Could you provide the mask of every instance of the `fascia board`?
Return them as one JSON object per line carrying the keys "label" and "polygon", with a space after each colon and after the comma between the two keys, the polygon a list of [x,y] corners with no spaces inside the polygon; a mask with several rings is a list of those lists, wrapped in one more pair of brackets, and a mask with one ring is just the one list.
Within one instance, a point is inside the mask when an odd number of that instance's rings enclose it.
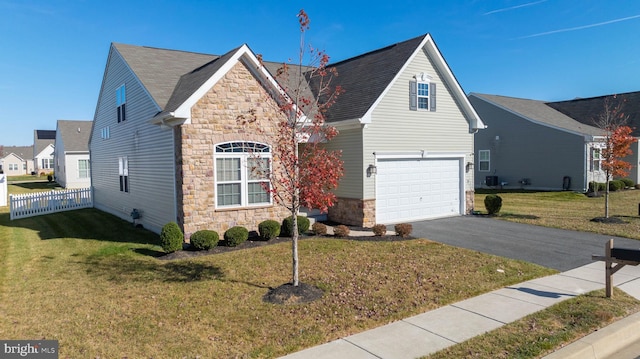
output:
{"label": "fascia board", "polygon": [[191,120],[191,108],[219,81],[240,61],[248,65],[249,69],[256,68],[258,72],[251,70],[254,75],[259,74],[261,80],[265,80],[279,92],[285,99],[289,100],[284,91],[264,67],[245,43],[235,52],[232,57],[197,90],[182,104],[172,114],[178,118],[182,118],[186,119],[185,124],[189,124]]}

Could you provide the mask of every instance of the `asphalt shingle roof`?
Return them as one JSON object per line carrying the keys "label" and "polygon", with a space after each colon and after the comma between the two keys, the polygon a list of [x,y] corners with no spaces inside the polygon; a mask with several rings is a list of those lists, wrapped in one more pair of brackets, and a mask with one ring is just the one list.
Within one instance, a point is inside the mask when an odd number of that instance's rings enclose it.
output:
{"label": "asphalt shingle roof", "polygon": [[565,101],[553,102],[548,103],[549,106],[569,116],[582,123],[586,124],[593,125],[595,118],[604,111],[604,102],[609,100],[611,105],[615,105],[619,101],[625,101],[622,110],[628,117],[628,125],[634,129],[633,136],[640,137],[640,92],[629,92],[629,93],[577,99]]}
{"label": "asphalt shingle roof", "polygon": [[336,103],[327,110],[326,117],[330,122],[363,117],[397,74],[427,35],[427,34],[398,43],[345,60],[328,66],[336,69],[338,74],[333,84],[341,86],[345,91]]}
{"label": "asphalt shingle roof", "polygon": [[[602,135],[603,131],[596,127],[582,123],[556,110],[543,101],[534,100],[494,95],[473,93],[471,95],[488,101],[532,120],[554,127],[560,128],[574,132],[589,135]],[[490,118],[485,118],[486,122],[490,123]]]}
{"label": "asphalt shingle roof", "polygon": [[89,150],[88,144],[91,133],[92,125],[92,121],[80,121],[58,120],[57,129],[63,142],[65,152],[88,152]]}
{"label": "asphalt shingle roof", "polygon": [[49,144],[54,144],[56,136],[56,130],[34,130],[34,144],[33,155],[34,157],[44,150]]}
{"label": "asphalt shingle roof", "polygon": [[12,153],[18,156],[24,160],[28,160],[33,159],[33,146],[0,146],[0,158],[4,158]]}
{"label": "asphalt shingle roof", "polygon": [[213,55],[148,47],[113,43],[113,46],[122,56],[132,70],[159,106],[164,110],[175,89],[182,76],[189,73],[218,58],[219,56]]}

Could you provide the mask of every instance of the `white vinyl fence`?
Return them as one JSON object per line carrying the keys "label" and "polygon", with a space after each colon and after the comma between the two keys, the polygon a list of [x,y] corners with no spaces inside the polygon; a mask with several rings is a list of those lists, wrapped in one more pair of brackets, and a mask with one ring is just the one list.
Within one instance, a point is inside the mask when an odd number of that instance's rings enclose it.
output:
{"label": "white vinyl fence", "polygon": [[81,189],[55,190],[48,192],[43,192],[14,195],[10,195],[10,220],[58,212],[77,209],[94,207],[90,188],[83,188]]}

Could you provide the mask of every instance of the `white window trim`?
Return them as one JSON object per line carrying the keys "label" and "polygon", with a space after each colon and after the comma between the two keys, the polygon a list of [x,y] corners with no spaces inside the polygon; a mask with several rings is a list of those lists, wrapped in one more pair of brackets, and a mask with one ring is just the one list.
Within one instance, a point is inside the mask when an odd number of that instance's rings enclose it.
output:
{"label": "white window trim", "polygon": [[[602,149],[597,147],[591,147],[590,160],[590,170],[593,172],[597,172],[602,171]],[[596,152],[598,154],[598,158],[596,160],[595,157]],[[597,163],[597,167],[596,169],[596,165]]]}
{"label": "white window trim", "polygon": [[[479,150],[478,155],[478,171],[481,172],[490,172],[491,170],[491,157],[490,150]],[[482,169],[481,163],[483,162],[487,162],[488,164],[487,168],[486,170]],[[487,160],[482,160],[481,158],[483,153],[487,153]]]}
{"label": "white window trim", "polygon": [[126,118],[126,90],[125,83],[116,89],[116,100],[117,122],[125,122]]}
{"label": "white window trim", "polygon": [[119,182],[119,191],[125,193],[130,193],[130,187],[128,167],[128,159],[125,155],[124,157],[119,157],[118,160]]}
{"label": "white window trim", "polygon": [[[88,159],[78,159],[78,178],[81,179],[85,179],[90,178],[90,164]],[[86,168],[84,169],[81,168],[80,163],[84,161],[86,161]],[[82,176],[82,171],[86,172],[86,176]]]}
{"label": "white window trim", "polygon": [[[271,147],[262,143],[247,141],[232,141],[230,142],[219,143],[214,145],[214,173],[215,209],[219,209],[223,210],[230,209],[239,209],[270,206],[273,205],[273,199],[271,193],[268,194],[268,202],[254,203],[249,203],[248,188],[249,183],[268,182],[268,180],[249,180],[249,170],[248,161],[252,158],[263,158],[269,160],[269,171],[273,170]],[[239,181],[220,181],[218,180],[217,159],[221,158],[240,158],[240,162],[241,172]],[[236,205],[218,205],[218,184],[239,182],[241,187],[241,195],[240,204]],[[239,143],[244,142],[265,146],[269,148],[268,152],[260,152],[256,153],[248,152],[217,152],[217,146],[232,143]]]}

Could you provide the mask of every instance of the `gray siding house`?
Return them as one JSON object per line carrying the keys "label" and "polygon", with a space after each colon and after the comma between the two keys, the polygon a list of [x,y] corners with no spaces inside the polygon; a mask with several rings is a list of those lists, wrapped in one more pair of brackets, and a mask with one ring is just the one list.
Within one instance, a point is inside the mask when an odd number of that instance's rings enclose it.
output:
{"label": "gray siding house", "polygon": [[91,186],[90,177],[90,159],[88,146],[92,125],[92,121],[81,121],[59,120],[57,122],[55,145],[54,143],[54,166],[56,182],[64,188],[87,188]]}
{"label": "gray siding house", "polygon": [[[620,103],[622,104],[622,111],[627,120],[627,124],[633,129],[632,135],[637,138],[640,138],[640,91],[626,93],[616,94],[587,98],[581,98],[565,101],[554,102],[548,103],[549,106],[578,121],[585,124],[592,125],[595,117],[603,112],[605,107],[605,101],[614,106]],[[640,183],[640,141],[631,145],[633,153],[629,156],[625,160],[633,164],[628,177],[636,183]]]}
{"label": "gray siding house", "polygon": [[[213,229],[221,232],[234,225],[242,225],[252,230],[264,219],[281,219],[289,214],[267,197],[257,192],[241,165],[249,160],[244,148],[260,149],[262,156],[271,161],[270,148],[274,145],[275,123],[269,120],[283,115],[274,109],[278,104],[269,94],[280,89],[272,63],[261,66],[255,54],[245,45],[220,56],[120,44],[111,44],[94,119],[90,146],[95,207],[128,220],[134,208],[141,214],[139,223],[156,232],[168,221],[178,221],[187,236],[199,229]],[[329,218],[345,224],[367,226],[466,214],[473,209],[474,176],[473,169],[474,134],[485,126],[466,96],[430,35],[428,34],[329,65],[337,69],[339,76],[334,79],[345,91],[325,115],[341,133],[326,146],[342,150],[346,170],[337,190],[338,202],[329,211]],[[237,117],[250,111],[261,113],[261,133],[250,133],[238,124]]]}
{"label": "gray siding house", "polygon": [[471,93],[468,98],[487,126],[485,130],[476,134],[475,145],[475,188],[520,188],[542,190],[564,190],[587,191],[589,181],[605,182],[605,173],[601,170],[599,153],[603,147],[604,132],[598,128],[578,121],[551,107],[547,102],[494,95]]}

